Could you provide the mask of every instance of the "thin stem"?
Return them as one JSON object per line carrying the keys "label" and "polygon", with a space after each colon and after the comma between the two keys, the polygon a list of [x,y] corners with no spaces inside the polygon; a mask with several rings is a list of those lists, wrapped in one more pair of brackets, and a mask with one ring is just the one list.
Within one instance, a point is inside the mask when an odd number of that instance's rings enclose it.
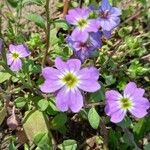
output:
{"label": "thin stem", "polygon": [[68,11],[69,5],[70,0],[64,0],[63,15],[62,16],[63,20],[64,19]]}
{"label": "thin stem", "polygon": [[103,149],[105,150],[109,150],[108,145],[108,132],[106,128],[105,123],[102,117],[101,119],[101,126],[100,124],[102,134],[104,139]]}
{"label": "thin stem", "polygon": [[83,0],[79,0],[79,7],[82,8]]}
{"label": "thin stem", "polygon": [[50,15],[49,6],[50,0],[46,0],[45,11],[46,9],[46,20],[47,24],[46,29],[46,49],[44,53],[44,56],[42,61],[42,65],[44,68],[45,65],[48,52],[48,51],[50,47],[50,24],[49,19],[50,21]]}
{"label": "thin stem", "polygon": [[86,105],[85,104],[85,108],[89,108],[97,106],[104,106],[106,104],[103,102],[99,102],[95,103],[90,103]]}

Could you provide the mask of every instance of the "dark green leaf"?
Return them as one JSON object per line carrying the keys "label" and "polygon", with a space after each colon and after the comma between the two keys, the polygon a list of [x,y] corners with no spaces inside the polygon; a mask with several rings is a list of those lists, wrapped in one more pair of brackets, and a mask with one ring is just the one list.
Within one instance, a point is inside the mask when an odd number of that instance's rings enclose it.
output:
{"label": "dark green leaf", "polygon": [[60,113],[56,115],[51,122],[52,128],[56,129],[60,128],[65,125],[65,124],[67,121],[67,117],[65,113]]}
{"label": "dark green leaf", "polygon": [[135,135],[135,139],[137,140],[143,137],[146,133],[147,132],[149,132],[150,130],[150,117],[148,117],[150,116],[146,117],[142,119],[141,119],[136,123],[135,123],[133,127],[133,131]]}
{"label": "dark green leaf", "polygon": [[132,122],[130,118],[128,117],[127,116],[124,120],[117,124],[119,126],[124,129],[125,128],[131,127],[130,126]]}
{"label": "dark green leaf", "polygon": [[19,0],[7,0],[7,1],[12,7],[16,8],[18,5]]}

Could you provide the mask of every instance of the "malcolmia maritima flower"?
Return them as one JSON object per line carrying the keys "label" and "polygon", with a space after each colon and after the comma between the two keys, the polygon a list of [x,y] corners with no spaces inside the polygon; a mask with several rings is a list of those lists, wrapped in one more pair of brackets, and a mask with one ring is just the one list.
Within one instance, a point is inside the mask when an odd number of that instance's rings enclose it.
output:
{"label": "malcolmia maritima flower", "polygon": [[63,112],[70,110],[73,112],[79,112],[83,106],[83,100],[82,91],[90,92],[94,92],[100,89],[100,85],[98,82],[99,75],[99,71],[95,68],[94,67],[84,68],[81,69],[81,61],[77,59],[71,59],[66,62],[62,61],[62,59],[58,57],[55,61],[55,67],[57,68],[47,67],[42,70],[42,74],[45,80],[44,84],[40,86],[41,91],[45,93],[50,93],[57,92],[56,101],[56,105],[59,110]]}
{"label": "malcolmia maritima flower", "polygon": [[120,16],[122,14],[120,9],[115,7],[112,7],[109,2],[109,0],[102,0],[101,6],[100,6],[98,11],[99,19],[99,23],[102,28],[102,29],[105,33],[105,29],[106,31],[110,31],[119,25],[120,21],[119,15]]}
{"label": "malcolmia maritima flower", "polygon": [[22,61],[21,59],[26,57],[30,55],[31,54],[26,46],[22,44],[18,45],[16,45],[10,44],[9,47],[9,51],[6,56],[7,58],[7,64],[11,67],[9,68],[13,71],[19,71],[22,67]]}
{"label": "malcolmia maritima flower", "polygon": [[111,121],[115,123],[121,122],[124,118],[125,117],[127,112],[129,111],[132,115],[138,118],[141,118],[148,114],[147,110],[150,108],[150,103],[147,98],[143,97],[145,90],[141,88],[138,88],[136,84],[133,82],[129,82],[126,86],[124,90],[123,95],[121,95],[118,91],[112,90],[106,92],[106,104],[105,111],[107,115],[111,117]]}
{"label": "malcolmia maritima flower", "polygon": [[100,32],[96,32],[96,33],[93,32],[89,34],[89,38],[85,41],[73,41],[72,36],[70,36],[67,38],[67,42],[69,46],[73,49],[75,56],[81,60],[82,61],[83,61],[91,56],[92,56],[93,53],[102,46],[101,37],[102,36]]}
{"label": "malcolmia maritima flower", "polygon": [[66,21],[70,24],[75,26],[75,28],[72,33],[71,35],[74,41],[78,40],[85,41],[87,40],[90,32],[97,32],[99,30],[100,24],[99,26],[99,21],[96,19],[89,19],[89,17],[91,10],[88,8],[77,8],[69,10],[67,15],[66,16]]}

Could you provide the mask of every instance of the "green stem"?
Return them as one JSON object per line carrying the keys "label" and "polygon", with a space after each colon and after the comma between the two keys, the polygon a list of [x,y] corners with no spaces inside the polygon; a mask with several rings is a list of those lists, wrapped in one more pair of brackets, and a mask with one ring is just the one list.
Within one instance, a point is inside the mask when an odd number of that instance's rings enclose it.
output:
{"label": "green stem", "polygon": [[50,45],[50,24],[49,19],[50,21],[50,15],[49,6],[50,0],[46,0],[45,11],[46,9],[46,20],[47,24],[46,29],[46,49],[44,53],[44,56],[42,61],[42,65],[44,68],[46,61],[46,57],[47,59],[48,52]]}

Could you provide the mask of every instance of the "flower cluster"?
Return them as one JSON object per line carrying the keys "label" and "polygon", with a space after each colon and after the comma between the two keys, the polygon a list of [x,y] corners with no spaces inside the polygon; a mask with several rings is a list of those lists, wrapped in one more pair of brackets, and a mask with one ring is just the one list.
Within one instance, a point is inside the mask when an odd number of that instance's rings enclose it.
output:
{"label": "flower cluster", "polygon": [[118,91],[112,90],[106,92],[106,104],[105,111],[107,115],[111,117],[111,121],[115,123],[121,122],[124,118],[128,110],[134,117],[141,118],[148,114],[147,110],[150,108],[150,104],[148,100],[144,97],[143,96],[145,92],[145,90],[141,88],[138,88],[136,84],[133,82],[131,82],[127,84],[124,90],[123,95],[121,95]]}
{"label": "flower cluster", "polygon": [[[70,36],[68,37],[67,38],[67,42],[74,52],[76,57],[83,61],[91,56],[93,52],[102,47],[101,40],[103,34],[108,39],[111,35],[111,31],[116,27],[119,25],[120,20],[119,16],[121,15],[121,10],[115,7],[111,6],[108,0],[102,0],[101,6],[100,6],[98,10],[94,10],[89,8],[77,8],[69,10],[67,15],[66,16],[66,21],[70,24],[74,26],[74,28]],[[94,16],[93,18],[91,14],[96,14],[95,18]],[[96,11],[96,13],[92,12]]]}

